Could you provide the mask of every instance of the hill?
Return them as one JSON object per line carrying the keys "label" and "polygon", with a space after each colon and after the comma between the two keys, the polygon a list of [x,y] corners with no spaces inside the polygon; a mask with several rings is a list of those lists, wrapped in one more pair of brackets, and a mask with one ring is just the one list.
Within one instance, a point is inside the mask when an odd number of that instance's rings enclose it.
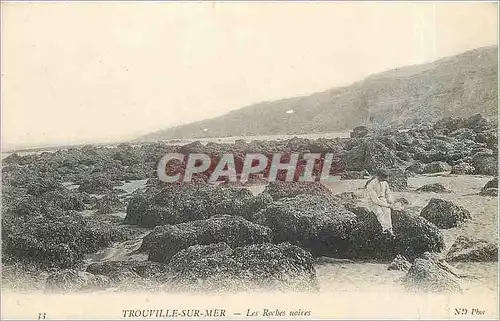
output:
{"label": "hill", "polygon": [[[292,134],[321,133],[349,130],[359,125],[408,127],[412,125],[431,123],[442,117],[455,116],[465,117],[479,113],[487,117],[496,116],[498,112],[498,46],[480,48],[425,64],[398,68],[370,76],[349,86],[336,88],[306,96],[258,103],[238,109],[219,117],[170,128],[149,134],[140,138],[141,141],[172,139],[253,135]],[[293,109],[293,113],[286,112]]]}

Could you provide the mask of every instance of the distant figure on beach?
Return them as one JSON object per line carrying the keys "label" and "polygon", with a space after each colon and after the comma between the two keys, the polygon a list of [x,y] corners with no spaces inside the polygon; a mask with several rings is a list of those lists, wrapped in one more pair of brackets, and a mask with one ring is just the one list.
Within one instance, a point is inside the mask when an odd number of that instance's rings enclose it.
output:
{"label": "distant figure on beach", "polygon": [[376,216],[382,227],[382,233],[394,238],[395,237],[392,226],[391,209],[395,207],[395,203],[390,190],[387,180],[389,173],[383,169],[378,169],[373,177],[366,182],[365,186],[372,209]]}

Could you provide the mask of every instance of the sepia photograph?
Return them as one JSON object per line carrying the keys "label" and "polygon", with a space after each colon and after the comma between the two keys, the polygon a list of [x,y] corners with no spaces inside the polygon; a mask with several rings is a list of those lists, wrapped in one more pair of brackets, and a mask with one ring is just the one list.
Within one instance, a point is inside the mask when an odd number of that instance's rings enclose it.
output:
{"label": "sepia photograph", "polygon": [[447,319],[499,319],[498,248],[498,1],[432,1],[410,2],[372,1],[1,1],[1,320],[222,320]]}

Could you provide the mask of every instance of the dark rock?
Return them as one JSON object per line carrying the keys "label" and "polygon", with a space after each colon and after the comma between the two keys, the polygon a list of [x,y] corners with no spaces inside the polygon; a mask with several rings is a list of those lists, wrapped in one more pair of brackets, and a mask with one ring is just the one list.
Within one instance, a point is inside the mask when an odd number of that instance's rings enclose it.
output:
{"label": "dark rock", "polygon": [[367,136],[369,132],[367,127],[365,126],[356,126],[350,133],[350,137],[353,138],[361,138]]}
{"label": "dark rock", "polygon": [[451,171],[451,166],[445,162],[440,161],[436,161],[425,165],[423,169],[423,173],[429,174],[443,172]]}
{"label": "dark rock", "polygon": [[392,270],[407,271],[409,270],[412,264],[403,256],[401,255],[397,255],[395,259],[392,261],[388,267],[388,270]]}
{"label": "dark rock", "polygon": [[119,282],[125,279],[132,274],[143,278],[150,279],[154,278],[158,274],[165,273],[167,269],[166,265],[164,264],[148,261],[111,261],[109,262],[104,262],[92,263],[87,267],[86,271],[95,275],[101,275],[105,276],[114,282]]}
{"label": "dark rock", "polygon": [[365,175],[367,174],[366,171],[346,171],[341,173],[341,179],[347,180],[352,179],[364,179]]}
{"label": "dark rock", "polygon": [[472,161],[472,165],[475,169],[474,174],[485,175],[498,176],[498,160],[496,155],[489,155],[489,153],[478,153],[473,156]]}
{"label": "dark rock", "polygon": [[407,186],[408,174],[405,172],[400,170],[394,169],[393,170],[389,170],[389,176],[387,177],[387,181],[389,186],[392,191],[403,191],[407,190]]}
{"label": "dark rock", "polygon": [[292,198],[286,198],[276,201],[256,214],[255,222],[262,225],[270,227],[273,232],[275,242],[288,242],[310,250],[314,256],[323,256],[342,257],[346,252],[347,241],[350,231],[356,227],[356,216],[341,206],[327,201],[323,197],[302,194]]}
{"label": "dark rock", "polygon": [[498,196],[498,188],[485,188],[487,189],[483,189],[479,194],[479,195],[484,196],[490,196],[494,197]]}
{"label": "dark rock", "polygon": [[[181,185],[168,185],[160,187],[150,187],[145,191],[139,191],[133,195],[127,207],[127,214],[124,221],[127,224],[137,225],[145,227],[151,227],[169,224],[176,224],[196,220],[201,220],[206,219],[216,214],[218,204],[229,201],[242,200],[252,197],[251,193],[248,189],[219,186],[215,186],[207,184],[183,184]],[[235,211],[234,215],[240,214]]]}
{"label": "dark rock", "polygon": [[394,201],[397,203],[399,203],[403,205],[409,205],[410,203],[406,198],[402,197],[398,198]]}
{"label": "dark rock", "polygon": [[65,292],[87,290],[105,289],[110,286],[110,281],[107,277],[94,275],[90,273],[68,269],[54,272],[49,275],[46,281],[45,292]]}
{"label": "dark rock", "polygon": [[413,215],[406,211],[392,211],[392,218],[393,228],[396,238],[393,240],[387,237],[382,234],[382,228],[374,213],[366,207],[349,206],[345,206],[358,217],[359,225],[349,236],[349,257],[354,259],[358,258],[382,260],[383,261],[390,260],[399,254],[403,255],[411,260],[427,251],[432,252],[438,252],[445,248],[444,240],[442,232],[433,224],[419,216]]}
{"label": "dark rock", "polygon": [[487,131],[477,133],[477,135],[475,141],[478,143],[482,143],[486,144],[487,147],[491,149],[497,149],[498,145],[498,135],[497,128],[495,128],[495,129]]}
{"label": "dark rock", "polygon": [[443,269],[434,261],[417,258],[402,281],[404,288],[410,291],[425,292],[449,293],[462,292],[461,286],[453,275]]}
{"label": "dark rock", "polygon": [[416,174],[422,174],[424,171],[424,165],[422,163],[416,162],[406,168],[405,170],[408,171],[412,172]]}
{"label": "dark rock", "polygon": [[224,243],[192,246],[176,254],[172,259],[169,265],[169,271],[161,281],[170,285],[171,290],[184,291],[202,291],[206,292],[221,291],[237,291],[272,290],[302,292],[307,291],[317,291],[319,288],[313,263],[313,259],[310,253],[296,246],[288,244],[271,244],[267,243],[240,247],[233,249]]}
{"label": "dark rock", "polygon": [[92,194],[101,194],[112,190],[114,186],[112,181],[108,178],[103,175],[95,175],[83,178],[79,183],[78,192],[84,192]]}
{"label": "dark rock", "polygon": [[482,116],[483,115],[477,114],[476,114],[465,120],[463,126],[472,130],[475,132],[481,132],[490,129],[490,125],[487,119]]}
{"label": "dark rock", "polygon": [[261,193],[257,195],[239,199],[228,199],[221,202],[216,205],[215,212],[216,215],[236,215],[241,216],[248,220],[253,221],[255,214],[260,210],[264,208],[273,202],[272,197],[267,193]]}
{"label": "dark rock", "polygon": [[498,188],[498,178],[496,177],[486,183],[482,189],[483,190],[485,190],[491,188]]}
{"label": "dark rock", "polygon": [[125,232],[112,224],[85,217],[78,213],[70,211],[66,212],[54,211],[53,213],[31,218],[15,218],[8,216],[2,216],[2,254],[4,258],[13,258],[17,260],[30,262],[45,267],[71,268],[82,262],[84,254],[94,252],[115,242],[124,241],[127,237]]}
{"label": "dark rock", "polygon": [[97,214],[109,214],[122,211],[125,211],[126,207],[126,206],[122,201],[116,192],[112,192],[105,195],[101,198],[97,200],[95,206],[93,207],[97,209]]}
{"label": "dark rock", "polygon": [[448,252],[446,256],[446,260],[450,262],[498,262],[498,245],[484,240],[472,238],[466,236],[460,235],[455,241]]}
{"label": "dark rock", "polygon": [[446,118],[441,119],[436,122],[433,127],[435,129],[446,129],[450,131],[453,131],[458,129],[464,126],[465,121],[461,118],[446,117]]}
{"label": "dark rock", "polygon": [[471,175],[475,173],[475,168],[471,165],[467,163],[463,162],[459,163],[459,164],[452,166],[451,173],[451,174],[460,175]]}
{"label": "dark rock", "polygon": [[423,208],[421,212],[421,216],[433,223],[440,228],[446,229],[459,226],[457,225],[466,221],[472,219],[471,215],[469,211],[463,207],[456,205],[450,201],[434,198],[432,198],[427,205]]}
{"label": "dark rock", "polygon": [[495,178],[487,182],[479,194],[479,195],[484,196],[498,196],[498,179],[496,176]]}
{"label": "dark rock", "polygon": [[271,182],[265,187],[264,192],[269,194],[274,200],[278,200],[284,198],[292,198],[299,195],[303,195],[320,196],[326,199],[333,199],[332,197],[333,195],[329,189],[319,182],[290,182],[274,181],[276,182]]}
{"label": "dark rock", "polygon": [[141,250],[149,253],[149,260],[157,262],[163,262],[168,263],[174,254],[192,245],[206,245],[215,243],[224,242],[233,247],[243,246],[248,244],[272,242],[272,234],[270,229],[266,227],[252,223],[239,216],[225,216],[215,216],[206,220],[200,220],[174,225],[169,225],[157,227],[143,239]]}
{"label": "dark rock", "polygon": [[417,191],[421,192],[425,192],[444,193],[448,193],[452,192],[445,187],[445,186],[440,183],[435,183],[433,184],[427,184],[420,187],[416,189]]}
{"label": "dark rock", "polygon": [[358,171],[367,170],[371,173],[373,173],[380,168],[394,168],[401,164],[401,160],[399,160],[393,151],[380,142],[372,138],[368,137],[356,140],[355,140],[353,144],[343,157],[343,162],[345,170],[352,171]]}

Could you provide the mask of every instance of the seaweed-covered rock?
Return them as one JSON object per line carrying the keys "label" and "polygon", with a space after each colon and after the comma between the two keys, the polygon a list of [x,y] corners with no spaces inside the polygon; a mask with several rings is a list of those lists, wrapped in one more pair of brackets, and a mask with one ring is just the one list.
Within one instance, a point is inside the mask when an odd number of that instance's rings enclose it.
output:
{"label": "seaweed-covered rock", "polygon": [[498,159],[496,155],[491,155],[488,153],[478,153],[473,156],[472,161],[472,165],[475,169],[474,174],[485,175],[498,176]]}
{"label": "seaweed-covered rock", "polygon": [[345,171],[341,173],[341,179],[347,180],[358,179],[365,179],[363,178],[367,175],[366,171]]}
{"label": "seaweed-covered rock", "polygon": [[491,188],[498,188],[498,178],[496,177],[486,183],[483,188],[482,190],[485,190]]}
{"label": "seaweed-covered rock", "polygon": [[427,184],[420,187],[416,189],[417,191],[421,192],[425,192],[444,193],[448,193],[452,192],[445,187],[445,186],[440,183],[434,183],[432,184]]}
{"label": "seaweed-covered rock", "polygon": [[484,196],[498,196],[498,178],[496,177],[486,183],[479,194],[479,195]]}
{"label": "seaweed-covered rock", "polygon": [[95,175],[83,178],[79,183],[78,192],[86,192],[92,194],[101,194],[106,192],[112,190],[114,186],[112,181],[107,177],[101,174],[102,175]]}
{"label": "seaweed-covered rock", "polygon": [[422,174],[424,171],[424,166],[423,164],[419,162],[416,162],[407,167],[406,168],[405,170],[416,174]]}
{"label": "seaweed-covered rock", "polygon": [[395,203],[400,203],[402,205],[409,205],[410,203],[406,198],[402,197],[398,198],[395,201]]}
{"label": "seaweed-covered rock", "polygon": [[463,127],[465,122],[466,121],[462,118],[445,117],[437,121],[433,126],[434,129],[446,129],[450,131],[453,131]]}
{"label": "seaweed-covered rock", "polygon": [[266,227],[252,223],[239,216],[232,216],[224,215],[222,216],[215,216],[206,220],[200,220],[174,225],[169,225],[157,227],[143,239],[141,250],[149,253],[149,260],[157,262],[163,262],[168,263],[174,254],[192,245],[206,245],[215,243],[224,242],[233,247],[241,246],[249,244],[271,242],[272,240],[272,234],[270,229]]}
{"label": "seaweed-covered rock", "polygon": [[2,217],[2,254],[7,258],[34,263],[44,267],[71,268],[82,261],[84,254],[93,252],[114,242],[126,240],[127,236],[125,232],[112,224],[87,218],[73,212],[56,212],[48,216],[40,216],[28,219],[7,217]]}
{"label": "seaweed-covered rock", "polygon": [[404,288],[410,291],[423,292],[431,292],[446,293],[461,292],[462,290],[460,285],[454,276],[442,268],[434,261],[417,258],[402,281]]}
{"label": "seaweed-covered rock", "polygon": [[470,238],[461,234],[455,241],[448,252],[446,256],[446,260],[450,262],[494,262],[498,261],[498,245],[481,239]]}
{"label": "seaweed-covered rock", "polygon": [[356,139],[353,144],[343,157],[343,161],[345,170],[352,171],[358,171],[367,170],[372,173],[379,168],[394,168],[401,164],[401,160],[398,159],[394,152],[381,142],[375,139],[366,137],[368,138]]}
{"label": "seaweed-covered rock", "polygon": [[184,291],[235,291],[272,290],[302,292],[307,291],[315,291],[319,288],[313,263],[313,259],[310,253],[298,247],[288,244],[272,244],[268,243],[244,246],[233,249],[224,243],[192,246],[176,254],[169,264],[169,271],[161,281],[168,283],[171,290]]}
{"label": "seaweed-covered rock", "polygon": [[93,207],[97,209],[97,214],[109,214],[125,210],[126,206],[122,201],[116,192],[112,192],[105,195],[101,198],[96,200],[96,205]]}
{"label": "seaweed-covered rock", "polygon": [[104,262],[92,263],[87,267],[86,271],[95,275],[101,275],[105,276],[114,282],[119,282],[123,280],[131,274],[142,278],[151,279],[158,275],[166,272],[167,268],[165,264],[148,261],[111,261],[109,262]]}
{"label": "seaweed-covered rock", "polygon": [[410,268],[412,264],[403,256],[401,255],[397,255],[395,259],[392,261],[388,267],[388,271],[389,270],[408,271]]}
{"label": "seaweed-covered rock", "polygon": [[241,216],[248,220],[252,221],[254,218],[254,216],[257,212],[273,202],[272,197],[267,193],[260,193],[260,194],[239,199],[228,199],[221,202],[216,205],[215,212],[216,215],[236,215]]}
{"label": "seaweed-covered rock", "polygon": [[451,170],[451,174],[458,175],[471,175],[475,173],[475,168],[471,165],[465,162],[461,162],[461,163],[454,165],[453,165]]}
{"label": "seaweed-covered rock", "polygon": [[[201,220],[206,219],[216,214],[218,204],[230,201],[243,200],[253,196],[249,190],[242,188],[215,186],[207,184],[182,184],[180,185],[169,185],[157,187],[150,186],[146,191],[138,191],[132,197],[127,207],[127,214],[124,221],[127,224],[137,225],[145,227],[153,227],[168,224],[176,224],[196,220]],[[234,215],[240,214],[235,211]]]}
{"label": "seaweed-covered rock", "polygon": [[361,138],[367,136],[369,132],[368,128],[365,126],[356,126],[350,133],[350,137],[353,138]]}
{"label": "seaweed-covered rock", "polygon": [[488,189],[483,189],[479,194],[479,195],[484,196],[490,196],[494,197],[498,196],[498,188],[486,188]]}
{"label": "seaweed-covered rock", "polygon": [[413,215],[405,211],[398,211],[392,210],[392,218],[393,228],[396,238],[392,239],[382,234],[382,228],[374,213],[369,208],[348,205],[347,208],[358,216],[359,226],[349,235],[349,257],[354,259],[358,258],[367,259],[374,259],[384,261],[390,260],[399,254],[404,256],[411,260],[425,252],[439,252],[445,247],[443,234],[436,226],[420,216]]}
{"label": "seaweed-covered rock", "polygon": [[408,182],[407,184],[408,177],[407,172],[395,169],[394,169],[388,171],[389,175],[388,174],[387,181],[389,186],[392,191],[405,191],[407,188]]}
{"label": "seaweed-covered rock", "polygon": [[264,193],[268,193],[274,200],[278,200],[284,198],[292,198],[298,195],[302,195],[321,196],[327,199],[332,199],[332,195],[333,195],[329,189],[319,182],[290,182],[274,181],[276,182],[271,182],[264,188]]}
{"label": "seaweed-covered rock", "polygon": [[45,292],[65,292],[87,290],[105,289],[110,286],[110,280],[104,276],[97,276],[87,272],[78,271],[70,269],[66,269],[60,271],[54,272],[49,275],[46,281]]}
{"label": "seaweed-covered rock", "polygon": [[443,172],[451,171],[451,166],[445,162],[441,161],[436,161],[425,165],[423,169],[423,173],[429,174]]}
{"label": "seaweed-covered rock", "polygon": [[424,218],[433,223],[440,228],[446,229],[459,226],[457,225],[466,221],[472,219],[470,212],[462,206],[455,205],[453,202],[436,198],[432,198],[426,206],[422,210],[420,215]]}
{"label": "seaweed-covered rock", "polygon": [[288,242],[310,250],[314,256],[331,256],[336,257],[345,256],[348,237],[350,232],[356,227],[356,216],[352,213],[348,211],[342,206],[326,201],[323,197],[303,194],[292,198],[286,198],[276,201],[256,214],[255,221],[257,223],[272,228],[275,242]]}

